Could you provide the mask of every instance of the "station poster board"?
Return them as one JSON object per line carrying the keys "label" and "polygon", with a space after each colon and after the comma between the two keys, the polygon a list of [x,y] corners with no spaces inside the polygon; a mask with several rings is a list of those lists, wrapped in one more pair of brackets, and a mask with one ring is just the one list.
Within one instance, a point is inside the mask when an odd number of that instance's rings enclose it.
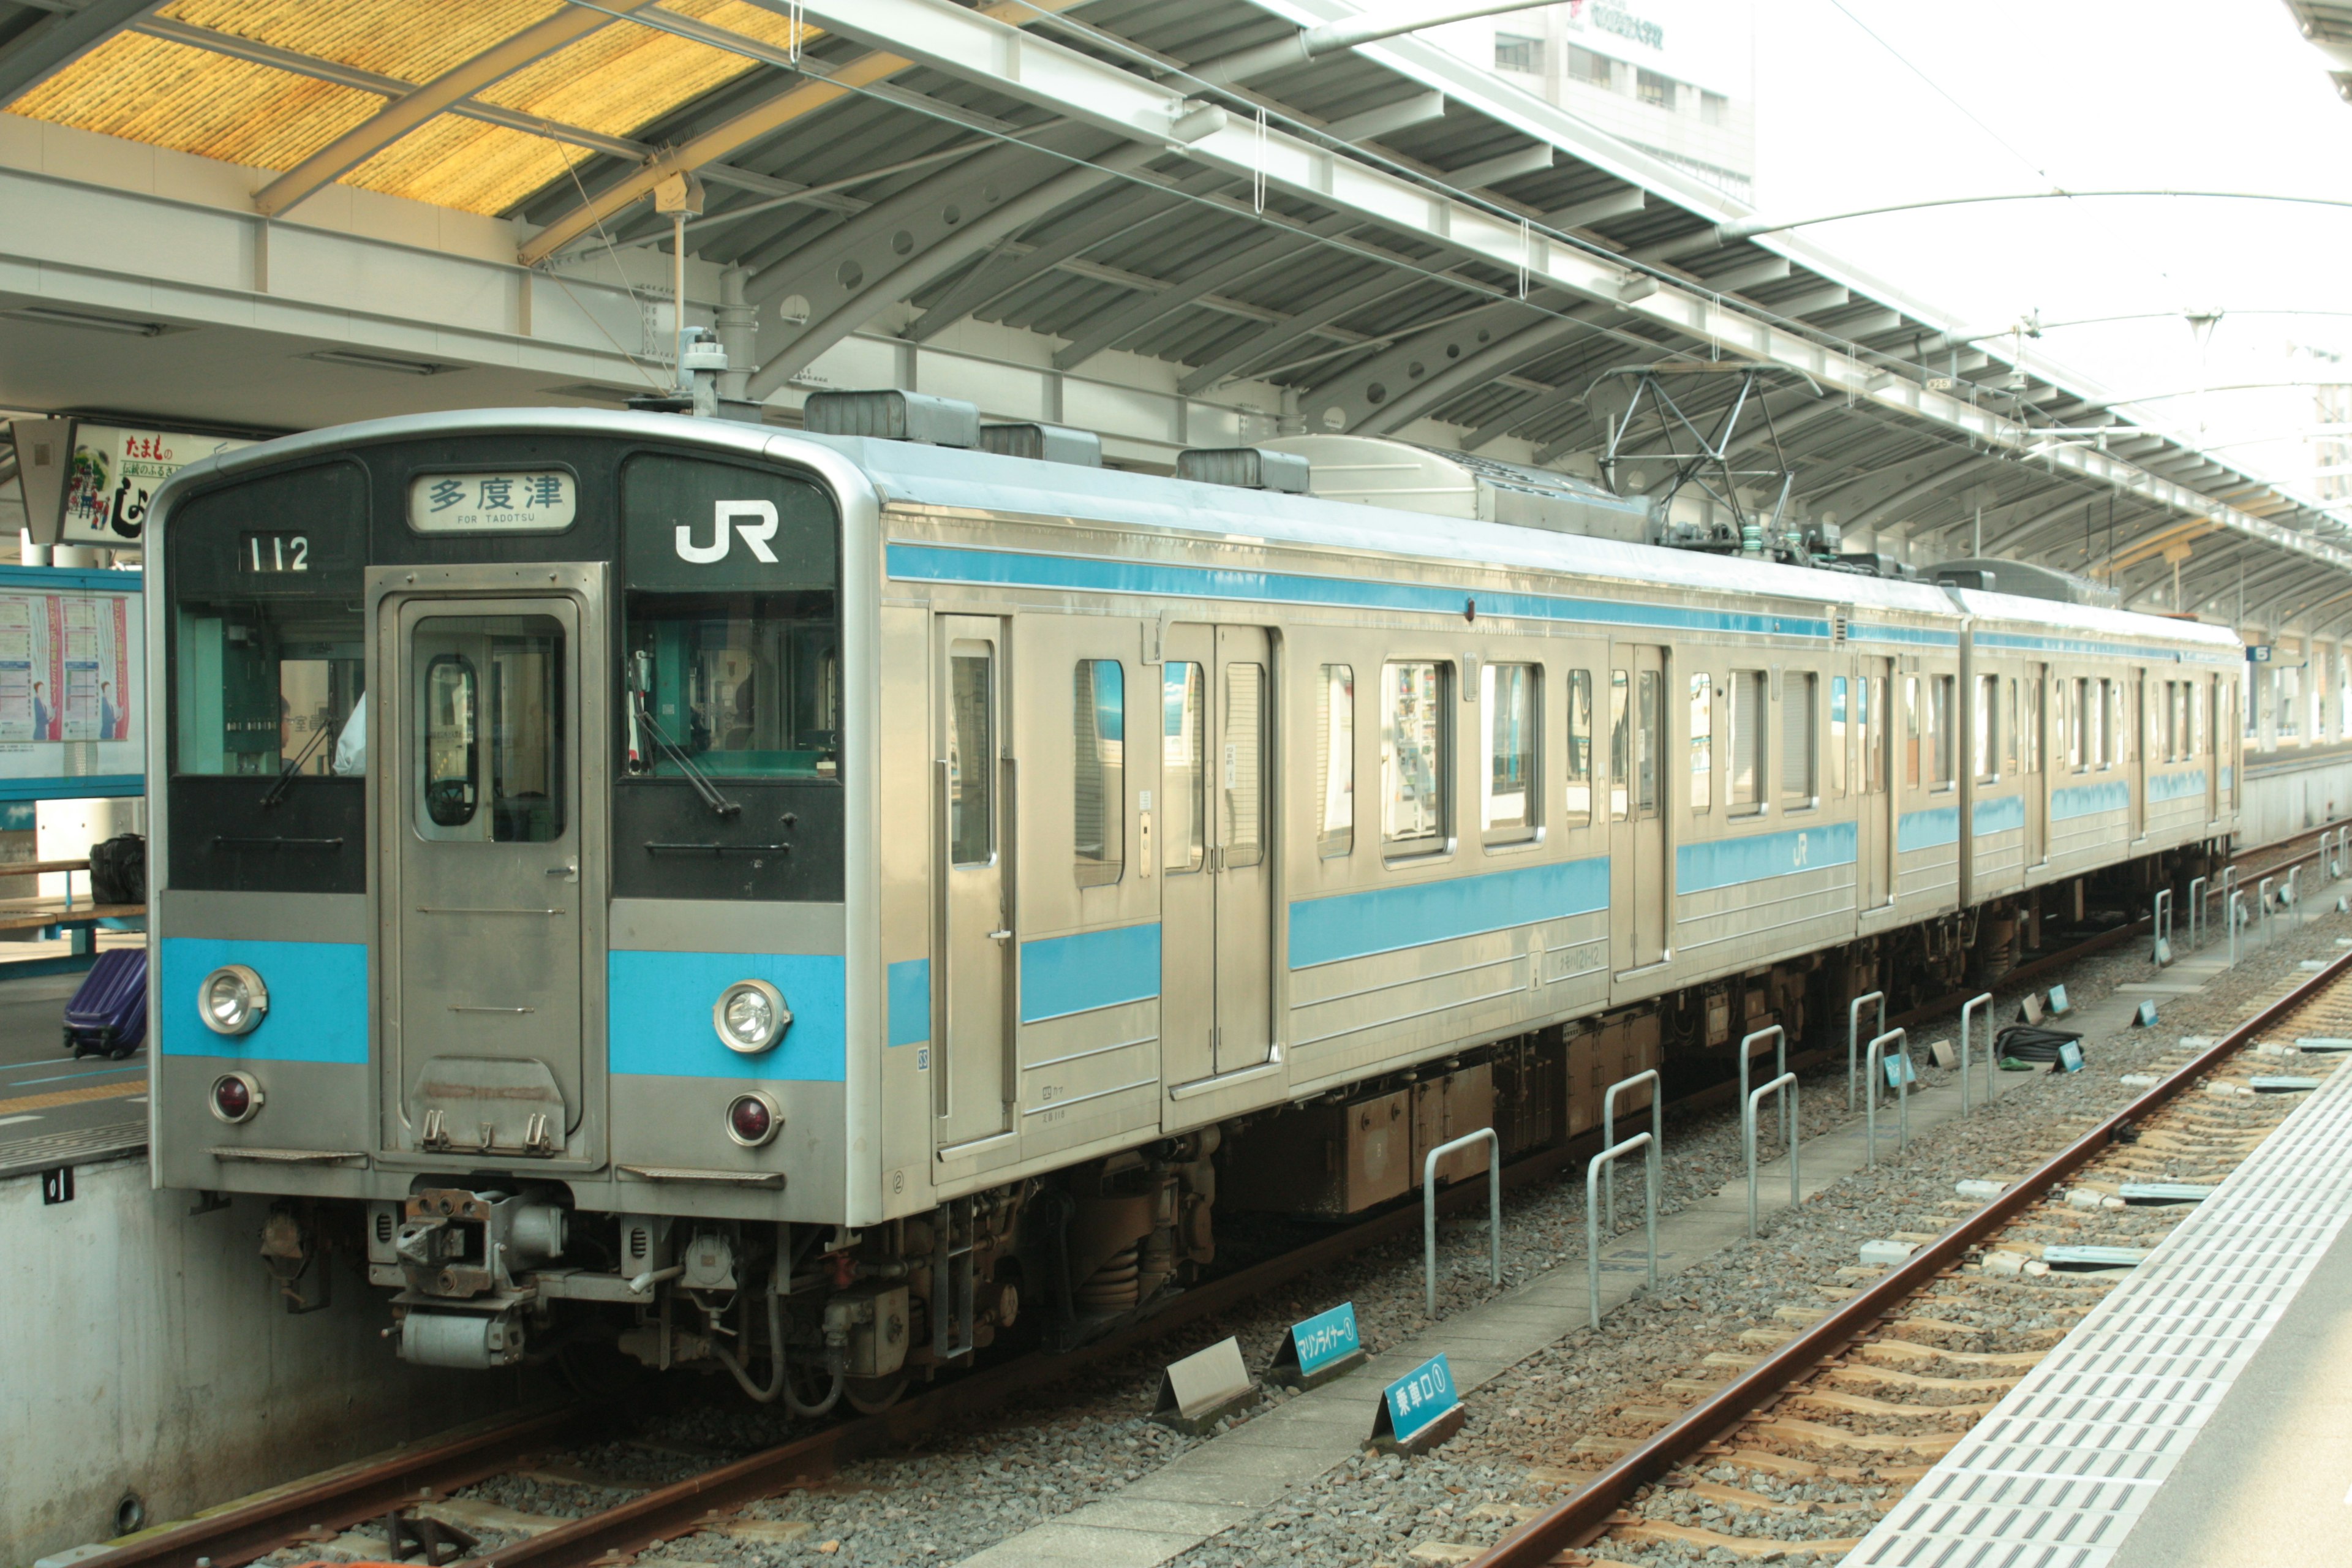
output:
{"label": "station poster board", "polygon": [[0,802],[143,794],[145,680],[140,574],[136,572],[0,566]]}
{"label": "station poster board", "polygon": [[72,467],[66,488],[60,543],[121,550],[141,549],[147,515],[154,494],[173,473],[206,457],[254,444],[245,439],[81,423],[74,429]]}

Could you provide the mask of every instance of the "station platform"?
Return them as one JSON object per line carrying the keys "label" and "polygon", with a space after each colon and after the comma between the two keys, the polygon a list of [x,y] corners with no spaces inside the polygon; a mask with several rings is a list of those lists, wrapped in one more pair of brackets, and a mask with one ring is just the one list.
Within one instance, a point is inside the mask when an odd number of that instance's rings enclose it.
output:
{"label": "station platform", "polygon": [[[84,976],[78,972],[0,980],[0,1177],[143,1150],[147,1137],[147,1057],[144,1047],[123,1060],[74,1059],[61,1049],[62,1012]],[[118,938],[134,945],[145,939],[134,932]]]}
{"label": "station platform", "polygon": [[1844,1561],[1878,1568],[2250,1568],[2352,1566],[2352,1072],[2339,1064],[2256,1150],[1913,1489]]}

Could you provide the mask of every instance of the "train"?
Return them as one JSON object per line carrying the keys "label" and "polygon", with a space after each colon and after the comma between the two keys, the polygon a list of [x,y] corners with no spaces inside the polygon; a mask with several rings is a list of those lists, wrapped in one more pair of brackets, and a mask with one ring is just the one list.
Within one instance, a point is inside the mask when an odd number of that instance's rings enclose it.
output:
{"label": "train", "polygon": [[[1724,1078],[1747,1037],[1778,1023],[1792,1045],[1842,1037],[1850,1001],[1880,991],[1898,1006],[2007,972],[2043,916],[2129,903],[2211,864],[2237,822],[2242,647],[2228,629],[2089,604],[2009,563],[1979,563],[1939,584],[1837,555],[1668,548],[1652,503],[1566,476],[1387,442],[1309,435],[1183,453],[1175,476],[1103,467],[1094,437],[910,393],[812,394],[801,430],[656,408],[478,410],[384,418],[264,442],[188,467],[156,499],[147,556],[153,1173],[159,1187],[268,1195],[260,1253],[289,1312],[321,1305],[336,1274],[364,1274],[401,1357],[424,1364],[698,1367],[800,1414],[873,1408],[1003,1341],[1065,1348],[1151,1314],[1216,1260],[1219,1214],[1336,1220],[1410,1197],[1438,1145],[1492,1126],[1505,1158],[1590,1132],[1607,1086],[1654,1068],[1668,1087]],[[1476,1148],[1446,1156],[1441,1181],[1485,1170]]]}

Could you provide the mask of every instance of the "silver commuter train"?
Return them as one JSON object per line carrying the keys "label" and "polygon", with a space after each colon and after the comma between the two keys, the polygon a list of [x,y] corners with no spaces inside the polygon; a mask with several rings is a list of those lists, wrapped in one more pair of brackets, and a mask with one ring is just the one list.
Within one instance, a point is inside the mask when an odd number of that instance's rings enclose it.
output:
{"label": "silver commuter train", "polygon": [[1340,1216],[1402,1195],[1437,1141],[1491,1122],[1511,1154],[1595,1126],[1601,1087],[1641,1068],[1719,1078],[1739,1037],[1777,1020],[1794,1040],[1842,1029],[1850,996],[1927,997],[2006,969],[2047,900],[2143,892],[2198,869],[2236,822],[2239,643],[2191,622],[977,451],[649,414],[508,409],[394,418],[276,440],[189,468],[159,498],[149,555],[155,1181],[277,1196],[261,1249],[294,1310],[318,1300],[340,1254],[389,1292],[408,1359],[480,1367],[613,1344],[652,1365],[723,1364],[754,1398],[873,1407],[1013,1329],[1065,1345],[1150,1310],[1213,1255],[1217,1207]]}

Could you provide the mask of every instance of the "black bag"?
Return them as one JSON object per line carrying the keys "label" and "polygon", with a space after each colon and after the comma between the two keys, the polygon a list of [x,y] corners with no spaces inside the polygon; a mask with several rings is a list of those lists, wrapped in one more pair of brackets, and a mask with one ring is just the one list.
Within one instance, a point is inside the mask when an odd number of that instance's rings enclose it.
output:
{"label": "black bag", "polygon": [[100,904],[142,904],[145,900],[144,840],[141,835],[127,833],[92,846],[89,854],[92,897]]}

